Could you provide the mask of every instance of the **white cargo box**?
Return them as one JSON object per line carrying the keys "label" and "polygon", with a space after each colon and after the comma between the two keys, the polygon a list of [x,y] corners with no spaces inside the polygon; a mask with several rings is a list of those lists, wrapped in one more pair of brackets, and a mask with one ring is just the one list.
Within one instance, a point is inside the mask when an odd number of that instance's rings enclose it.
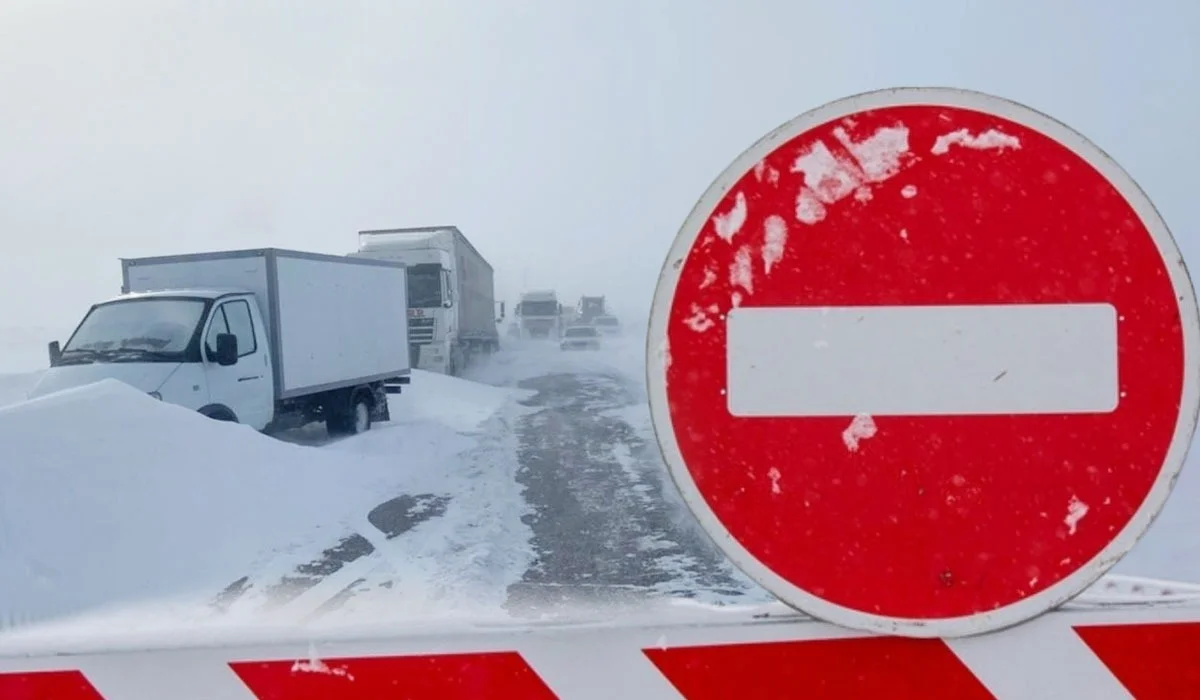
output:
{"label": "white cargo box", "polygon": [[254,293],[268,331],[277,399],[286,399],[327,390],[410,375],[410,365],[407,334],[407,282],[405,265],[395,262],[269,248],[130,259],[122,259],[123,293],[168,290],[234,290]]}

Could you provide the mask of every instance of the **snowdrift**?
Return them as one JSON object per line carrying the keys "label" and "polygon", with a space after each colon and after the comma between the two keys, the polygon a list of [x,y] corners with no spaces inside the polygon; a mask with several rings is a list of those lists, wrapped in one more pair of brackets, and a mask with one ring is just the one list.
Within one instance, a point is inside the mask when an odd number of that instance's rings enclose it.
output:
{"label": "snowdrift", "polygon": [[452,429],[463,432],[472,431],[510,400],[522,398],[533,393],[499,387],[428,371],[413,370],[411,383],[399,397],[394,397],[390,404],[393,422],[409,422],[423,420],[435,421]]}
{"label": "snowdrift", "polygon": [[319,524],[332,528],[343,515],[368,509],[374,502],[355,469],[366,466],[339,455],[283,443],[242,426],[212,421],[186,409],[161,402],[116,381],[109,380],[0,409],[0,553],[0,623],[44,618],[108,604],[172,597],[210,597],[265,551],[308,537]]}
{"label": "snowdrift", "polygon": [[0,407],[6,406],[26,400],[29,392],[33,389],[42,375],[41,371],[27,373],[0,374]]}

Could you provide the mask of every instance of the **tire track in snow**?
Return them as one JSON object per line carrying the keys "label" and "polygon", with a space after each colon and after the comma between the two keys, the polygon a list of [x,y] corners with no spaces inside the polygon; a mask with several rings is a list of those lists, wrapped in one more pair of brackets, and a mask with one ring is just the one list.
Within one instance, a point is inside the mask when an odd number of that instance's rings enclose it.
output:
{"label": "tire track in snow", "polygon": [[538,392],[524,403],[535,410],[518,423],[520,469],[517,475],[535,512],[528,517],[538,558],[520,582],[510,587],[508,608],[518,614],[540,614],[565,605],[621,605],[655,597],[692,598],[714,603],[746,602],[745,595],[758,589],[732,567],[694,523],[682,517],[665,492],[670,486],[655,444],[627,420],[642,398],[625,378],[615,373],[558,373],[521,381],[520,387]]}

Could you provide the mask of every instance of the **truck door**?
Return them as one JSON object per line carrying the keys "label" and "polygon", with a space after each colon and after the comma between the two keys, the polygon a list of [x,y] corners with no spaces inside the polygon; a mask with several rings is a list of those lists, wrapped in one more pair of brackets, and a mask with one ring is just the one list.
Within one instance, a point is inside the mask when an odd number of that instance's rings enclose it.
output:
{"label": "truck door", "polygon": [[[205,336],[204,355],[205,369],[209,384],[210,402],[227,406],[237,415],[239,422],[260,430],[269,423],[274,413],[274,391],[267,343],[260,330],[262,326],[255,322],[256,318],[247,299],[239,298],[222,302],[213,310]],[[232,333],[237,337],[239,357],[237,364],[223,367],[216,362],[216,337],[222,333]]]}

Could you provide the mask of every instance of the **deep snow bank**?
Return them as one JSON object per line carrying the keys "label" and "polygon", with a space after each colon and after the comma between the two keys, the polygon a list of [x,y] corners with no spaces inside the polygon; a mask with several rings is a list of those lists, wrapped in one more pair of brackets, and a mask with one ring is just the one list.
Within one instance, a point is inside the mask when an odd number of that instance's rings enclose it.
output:
{"label": "deep snow bank", "polygon": [[421,420],[432,420],[458,431],[471,431],[494,414],[506,403],[514,398],[522,398],[527,392],[499,387],[428,371],[413,370],[411,384],[405,388],[402,394],[390,401],[393,422],[411,422]]}
{"label": "deep snow bank", "polygon": [[33,389],[42,374],[41,372],[31,372],[27,373],[0,374],[0,408],[26,400],[29,392]]}
{"label": "deep snow bank", "polygon": [[0,477],[0,623],[45,618],[106,604],[169,597],[210,597],[265,551],[312,537],[314,527],[334,525],[344,516],[370,507],[374,500],[362,485],[371,472],[371,462],[283,443],[241,426],[212,421],[186,409],[159,402],[119,382],[109,380],[0,409],[0,443],[4,450]]}

